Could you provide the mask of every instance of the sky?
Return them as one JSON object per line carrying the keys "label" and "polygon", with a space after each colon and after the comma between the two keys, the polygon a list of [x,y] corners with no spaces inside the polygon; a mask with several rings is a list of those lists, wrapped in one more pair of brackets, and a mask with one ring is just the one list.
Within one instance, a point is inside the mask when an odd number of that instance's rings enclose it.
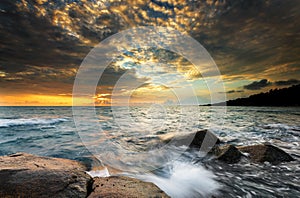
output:
{"label": "sky", "polygon": [[[86,56],[99,44],[117,33],[133,28],[145,26],[166,27],[171,28],[193,38],[205,48],[215,62],[220,73],[220,79],[215,79],[213,75],[206,75],[206,67],[204,63],[200,71],[191,62],[181,55],[167,50],[151,48],[144,49],[122,48],[116,43],[119,52],[105,69],[98,83],[94,93],[82,98],[78,104],[91,106],[89,98],[97,105],[120,105],[129,97],[131,104],[146,104],[150,103],[171,104],[193,104],[192,95],[198,99],[199,103],[210,103],[214,91],[228,99],[243,97],[277,88],[281,88],[300,83],[300,1],[296,0],[140,0],[7,0],[0,0],[0,43],[1,47],[0,72],[0,106],[67,106],[72,105],[72,99],[74,80]],[[211,90],[207,84],[221,83],[225,86],[224,90]],[[193,93],[188,89],[191,85],[194,89]],[[132,44],[137,41],[132,38]],[[179,94],[182,100],[178,101]],[[134,85],[139,85],[133,89]]]}

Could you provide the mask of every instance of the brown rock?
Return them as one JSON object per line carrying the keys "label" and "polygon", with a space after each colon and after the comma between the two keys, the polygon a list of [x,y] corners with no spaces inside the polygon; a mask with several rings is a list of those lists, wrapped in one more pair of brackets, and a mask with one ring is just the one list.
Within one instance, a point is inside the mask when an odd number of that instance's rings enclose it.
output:
{"label": "brown rock", "polygon": [[279,148],[269,144],[259,144],[261,145],[243,146],[237,148],[242,152],[247,153],[249,153],[250,161],[258,163],[269,162],[273,164],[277,164],[283,162],[287,162],[295,160],[287,153]]}
{"label": "brown rock", "polygon": [[235,146],[231,145],[225,145],[223,146],[217,147],[214,149],[214,153],[217,157],[218,160],[228,163],[237,163],[240,159],[242,156],[242,154]]}
{"label": "brown rock", "polygon": [[204,150],[202,151],[207,151],[207,152],[216,144],[220,143],[220,141],[218,137],[214,134],[208,130],[204,129],[206,130],[201,130],[194,133],[189,133],[174,135],[173,134],[171,135],[162,136],[160,137],[163,142],[165,143],[169,143],[177,146],[188,145],[189,145],[190,148],[200,148]]}
{"label": "brown rock", "polygon": [[123,176],[110,176],[112,177],[102,178],[95,178],[94,180],[92,193],[87,197],[90,198],[99,198],[97,197],[106,198],[134,197],[139,198],[151,197],[160,198],[169,197],[169,196],[165,194],[162,190],[152,183],[146,182],[141,181],[136,179]]}
{"label": "brown rock", "polygon": [[17,153],[17,154],[6,156],[0,156],[0,197],[87,197],[87,187],[91,180],[91,178],[84,172],[86,168],[78,162],[66,159],[42,157],[24,153]]}

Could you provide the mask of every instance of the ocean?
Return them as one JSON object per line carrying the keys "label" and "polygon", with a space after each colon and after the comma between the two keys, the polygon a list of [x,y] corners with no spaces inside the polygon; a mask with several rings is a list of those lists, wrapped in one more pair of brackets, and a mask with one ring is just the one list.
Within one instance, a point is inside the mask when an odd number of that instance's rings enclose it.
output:
{"label": "ocean", "polygon": [[[92,119],[84,113],[90,107],[78,107],[74,117],[72,107],[0,107],[0,156],[20,152],[25,152],[38,155],[74,159],[82,162],[92,169],[95,164],[95,156],[100,158],[100,164],[108,164],[122,170],[122,174],[153,182],[172,197],[209,197],[213,195],[221,197],[300,197],[300,107],[220,107],[220,113],[210,107],[190,106],[170,106],[163,108],[159,105],[149,107],[96,107],[95,112],[96,119]],[[172,148],[163,154],[165,159],[157,153],[157,159],[152,151],[158,148],[164,148],[159,137],[172,134],[194,132],[200,129],[209,129],[219,137],[225,143],[236,145],[250,145],[269,142],[283,149],[294,157],[296,161],[273,165],[269,163],[256,164],[245,161],[235,164],[227,164],[208,159],[196,152],[182,152],[186,147]],[[114,153],[111,159],[103,157],[106,152]],[[142,157],[149,157],[144,163]],[[182,154],[178,158],[177,153]]]}

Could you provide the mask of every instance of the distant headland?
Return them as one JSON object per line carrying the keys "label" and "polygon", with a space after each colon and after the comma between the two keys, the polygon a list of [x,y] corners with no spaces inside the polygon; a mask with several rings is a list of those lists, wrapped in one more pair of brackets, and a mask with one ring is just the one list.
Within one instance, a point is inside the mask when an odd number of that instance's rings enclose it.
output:
{"label": "distant headland", "polygon": [[244,98],[240,98],[233,100],[231,100],[224,102],[213,104],[199,105],[202,106],[226,106],[224,105],[231,106],[300,106],[300,84],[286,88],[278,89],[272,89],[269,91],[265,93],[261,93],[249,96],[250,97]]}

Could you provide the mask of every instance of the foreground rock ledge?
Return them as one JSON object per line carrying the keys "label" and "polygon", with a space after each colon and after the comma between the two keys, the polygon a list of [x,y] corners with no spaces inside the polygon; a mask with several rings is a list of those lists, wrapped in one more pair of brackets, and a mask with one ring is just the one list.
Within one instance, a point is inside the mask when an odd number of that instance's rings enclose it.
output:
{"label": "foreground rock ledge", "polygon": [[41,157],[24,153],[18,153],[8,156],[0,156],[0,197],[28,197],[35,198],[54,197],[58,198],[97,197],[155,197],[159,198],[168,197],[165,193],[154,184],[123,176],[116,176],[105,178],[96,178],[93,180],[90,176],[85,173],[86,167],[80,163],[72,160],[57,158]]}
{"label": "foreground rock ledge", "polygon": [[85,173],[86,167],[78,162],[66,159],[42,157],[24,153],[18,153],[8,156],[0,156],[0,197],[86,197],[88,193],[87,188],[91,181],[91,177]]}
{"label": "foreground rock ledge", "polygon": [[152,183],[146,182],[141,181],[137,179],[121,176],[111,176],[113,177],[101,178],[95,178],[94,180],[92,193],[89,196],[89,198],[99,198],[97,197],[105,198],[109,198],[116,197],[114,198],[125,197],[147,197],[164,198],[169,197],[169,196],[165,194],[162,190]]}

